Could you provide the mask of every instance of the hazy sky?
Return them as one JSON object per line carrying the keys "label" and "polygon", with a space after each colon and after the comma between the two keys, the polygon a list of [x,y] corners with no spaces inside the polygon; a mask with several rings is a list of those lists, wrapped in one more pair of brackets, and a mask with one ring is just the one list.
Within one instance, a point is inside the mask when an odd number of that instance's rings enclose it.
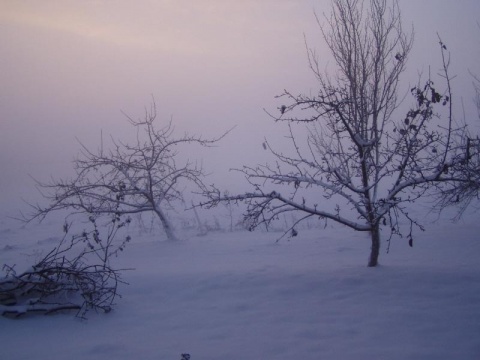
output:
{"label": "hazy sky", "polygon": [[[0,0],[0,216],[9,207],[18,208],[18,199],[31,196],[33,182],[28,175],[45,180],[50,176],[69,174],[72,160],[79,148],[76,138],[93,148],[100,142],[100,132],[127,139],[132,133],[121,111],[140,118],[146,106],[155,98],[161,119],[167,120],[172,116],[178,130],[214,136],[236,125],[236,129],[205,160],[205,166],[220,175],[231,166],[254,165],[265,156],[261,146],[264,136],[281,141],[280,125],[275,125],[262,109],[276,109],[274,96],[286,88],[295,91],[315,91],[315,82],[307,67],[304,37],[328,63],[328,56],[315,21],[314,10],[319,14],[330,12],[330,0],[122,0],[44,1]],[[415,43],[405,81],[416,84],[418,71],[428,72],[429,63],[438,68],[437,30],[452,53],[452,70],[457,76],[455,93],[463,96],[467,115],[472,116],[470,70],[480,73],[480,27],[480,0],[400,0],[405,27],[415,26]],[[225,175],[225,188],[234,179],[231,175]]]}

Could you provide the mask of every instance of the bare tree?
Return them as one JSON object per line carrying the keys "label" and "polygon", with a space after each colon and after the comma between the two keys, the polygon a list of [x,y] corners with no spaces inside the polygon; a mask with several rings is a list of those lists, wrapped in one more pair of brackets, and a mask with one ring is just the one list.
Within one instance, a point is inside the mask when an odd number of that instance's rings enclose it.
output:
{"label": "bare tree", "polygon": [[[248,203],[245,219],[252,229],[261,224],[269,225],[283,214],[297,212],[302,214],[287,231],[292,237],[297,235],[296,224],[309,218],[329,219],[359,231],[369,232],[371,240],[371,249],[368,265],[372,267],[378,264],[382,227],[388,232],[390,238],[394,235],[402,235],[401,219],[407,219],[407,234],[410,245],[413,245],[412,230],[414,226],[422,227],[408,212],[408,205],[437,188],[458,181],[465,181],[457,172],[456,166],[468,158],[463,126],[456,127],[453,121],[447,48],[442,42],[443,75],[448,90],[440,91],[430,78],[424,86],[416,86],[411,89],[414,99],[413,107],[405,115],[399,115],[398,87],[413,41],[413,35],[407,35],[402,28],[399,6],[396,1],[372,0],[365,2],[357,0],[334,0],[331,17],[326,18],[326,26],[320,25],[323,36],[334,58],[337,70],[336,75],[332,76],[322,72],[314,50],[309,49],[310,66],[320,86],[317,95],[295,95],[287,91],[278,97],[287,103],[280,107],[279,115],[270,115],[277,121],[287,122],[293,151],[289,155],[276,151],[267,141],[265,145],[276,158],[277,163],[239,169],[254,187],[254,191],[236,196],[226,196],[214,187],[206,191],[207,200],[202,206],[213,206],[222,201],[242,201]],[[307,125],[306,140],[302,141],[294,127],[299,124]],[[437,107],[448,113],[442,120],[433,109]],[[321,191],[312,193],[313,188]]]}
{"label": "bare tree", "polygon": [[24,220],[42,219],[50,213],[59,210],[67,210],[74,214],[78,213],[95,214],[136,214],[148,212],[157,215],[169,240],[176,240],[173,227],[167,215],[168,211],[174,208],[174,202],[182,199],[182,193],[187,185],[195,185],[202,186],[202,180],[205,175],[201,165],[187,160],[180,165],[178,147],[189,144],[195,144],[205,147],[211,146],[225,135],[215,139],[205,139],[199,136],[184,135],[178,138],[173,137],[174,128],[171,121],[160,128],[156,128],[156,108],[153,102],[150,111],[146,111],[144,119],[136,121],[129,117],[127,118],[137,131],[137,141],[132,145],[112,140],[113,144],[111,150],[105,150],[102,145],[99,151],[94,152],[82,145],[81,153],[73,163],[76,175],[73,179],[61,180],[53,180],[49,183],[37,182],[38,187],[43,195],[49,202],[48,206],[32,205],[33,210],[30,214],[23,216]]}

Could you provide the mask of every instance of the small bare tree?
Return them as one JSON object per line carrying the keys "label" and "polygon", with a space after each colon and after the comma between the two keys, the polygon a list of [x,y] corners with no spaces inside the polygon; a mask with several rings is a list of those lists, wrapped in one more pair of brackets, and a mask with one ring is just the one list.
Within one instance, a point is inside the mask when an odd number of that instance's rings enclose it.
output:
{"label": "small bare tree", "polygon": [[[302,214],[286,232],[295,237],[298,232],[295,227],[299,222],[313,217],[332,220],[358,231],[369,232],[371,239],[371,249],[368,266],[378,265],[382,226],[389,232],[389,236],[402,235],[400,219],[406,219],[409,243],[413,244],[412,231],[413,225],[422,226],[408,212],[407,205],[437,189],[444,189],[445,184],[466,181],[459,172],[459,165],[468,161],[468,146],[463,127],[456,127],[452,117],[450,81],[446,46],[441,42],[443,65],[442,75],[446,81],[447,91],[440,91],[430,78],[424,86],[415,86],[411,90],[415,100],[412,109],[405,115],[398,115],[399,100],[398,91],[400,78],[413,42],[413,35],[409,36],[403,31],[398,3],[385,0],[369,0],[369,7],[361,0],[333,0],[333,10],[326,27],[319,23],[325,40],[333,56],[337,69],[335,77],[321,72],[315,52],[309,48],[310,66],[319,83],[319,92],[315,95],[295,95],[287,91],[278,97],[288,102],[281,106],[279,116],[271,115],[275,120],[287,122],[293,151],[290,155],[275,151],[267,141],[264,145],[276,156],[277,163],[239,169],[254,187],[252,192],[236,196],[226,196],[214,187],[206,191],[207,200],[202,206],[213,206],[222,201],[243,201],[249,205],[244,218],[252,229],[261,224],[268,225],[284,214],[297,212]],[[307,124],[308,134],[304,142],[294,130],[296,124]],[[434,110],[437,106],[446,110],[447,114],[442,120]],[[311,193],[312,189],[321,189],[319,193]]]}
{"label": "small bare tree", "polygon": [[130,122],[137,130],[137,141],[132,145],[113,140],[112,150],[105,150],[102,145],[99,151],[94,152],[82,145],[81,153],[73,163],[76,175],[73,179],[61,180],[53,180],[49,183],[37,182],[38,187],[43,195],[50,203],[46,206],[32,204],[33,211],[22,218],[27,221],[35,219],[41,220],[51,212],[59,210],[71,211],[71,214],[81,213],[89,215],[106,214],[136,214],[148,212],[157,215],[169,240],[176,240],[173,227],[166,213],[174,207],[174,202],[182,199],[182,193],[187,185],[202,185],[202,180],[205,174],[201,166],[188,160],[179,164],[178,146],[189,144],[195,144],[205,147],[211,146],[225,135],[215,139],[205,139],[199,136],[184,135],[178,138],[173,137],[174,128],[171,121],[161,128],[156,128],[156,108],[153,102],[150,111],[146,111],[144,119],[137,121],[127,117]]}

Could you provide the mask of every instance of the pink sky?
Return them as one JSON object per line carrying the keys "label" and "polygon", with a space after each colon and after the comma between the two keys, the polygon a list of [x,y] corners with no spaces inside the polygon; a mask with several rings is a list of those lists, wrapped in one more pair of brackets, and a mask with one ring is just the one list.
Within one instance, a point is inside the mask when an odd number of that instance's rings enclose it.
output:
{"label": "pink sky", "polygon": [[[236,125],[235,131],[205,161],[206,167],[224,173],[230,166],[253,165],[262,159],[261,142],[265,136],[281,141],[282,135],[263,110],[278,107],[273,97],[285,88],[295,91],[315,91],[315,82],[308,69],[303,35],[328,64],[329,55],[325,50],[313,13],[314,9],[319,14],[330,11],[330,1],[296,0],[196,0],[12,1],[0,1],[0,170],[0,209],[10,208],[21,197],[31,197],[33,183],[28,175],[45,180],[51,175],[65,176],[71,169],[70,162],[78,150],[77,138],[89,146],[98,146],[101,132],[121,138],[128,138],[130,128],[121,111],[138,118],[154,96],[162,119],[173,118],[179,132],[188,131],[212,137]],[[405,81],[416,83],[418,71],[428,72],[428,64],[438,64],[436,31],[440,32],[453,55],[452,67],[456,75],[457,94],[463,96],[468,117],[472,115],[469,69],[480,74],[480,28],[476,25],[480,18],[480,1],[424,0],[400,0],[405,26],[415,25],[416,40]]]}

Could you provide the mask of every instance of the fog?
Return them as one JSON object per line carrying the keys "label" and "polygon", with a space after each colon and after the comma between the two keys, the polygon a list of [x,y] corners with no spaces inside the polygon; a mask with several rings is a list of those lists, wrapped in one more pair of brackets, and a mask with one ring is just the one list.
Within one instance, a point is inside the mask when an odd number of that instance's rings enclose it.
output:
{"label": "fog", "polygon": [[[315,81],[308,67],[304,40],[318,51],[323,66],[333,69],[313,13],[330,13],[330,1],[296,0],[222,0],[56,1],[0,1],[0,188],[0,216],[13,215],[24,207],[20,199],[39,199],[30,176],[42,180],[71,174],[71,162],[79,150],[79,141],[92,148],[98,147],[101,134],[123,139],[132,138],[132,129],[122,112],[139,119],[155,98],[160,122],[172,119],[179,134],[186,132],[214,137],[233,127],[233,131],[214,148],[202,153],[204,165],[221,188],[235,188],[243,179],[228,172],[228,168],[255,164],[267,159],[261,143],[265,137],[282,147],[284,125],[273,122],[263,109],[274,111],[279,104],[274,97],[286,88],[294,92],[315,91]],[[480,74],[480,27],[480,3],[476,0],[451,1],[443,0],[402,0],[400,4],[405,28],[415,27],[415,43],[404,78],[405,88],[418,81],[418,74],[437,73],[440,65],[437,31],[452,54],[452,73],[457,75],[454,84],[457,117],[465,116],[475,129],[479,129],[473,104],[470,71]]]}

